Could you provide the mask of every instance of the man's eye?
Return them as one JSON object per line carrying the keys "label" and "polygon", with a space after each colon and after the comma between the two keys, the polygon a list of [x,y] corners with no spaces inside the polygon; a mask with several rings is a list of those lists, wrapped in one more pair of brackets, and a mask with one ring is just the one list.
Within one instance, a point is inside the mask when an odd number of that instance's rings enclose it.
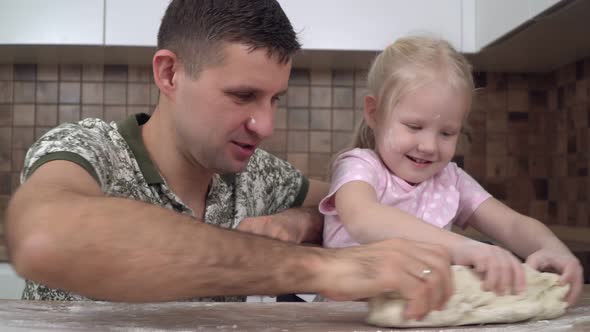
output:
{"label": "man's eye", "polygon": [[234,93],[232,95],[236,98],[238,99],[242,102],[247,102],[253,100],[255,97],[256,96],[252,93]]}
{"label": "man's eye", "polygon": [[277,103],[281,100],[281,96],[274,96],[273,98],[272,96],[272,101],[273,103]]}

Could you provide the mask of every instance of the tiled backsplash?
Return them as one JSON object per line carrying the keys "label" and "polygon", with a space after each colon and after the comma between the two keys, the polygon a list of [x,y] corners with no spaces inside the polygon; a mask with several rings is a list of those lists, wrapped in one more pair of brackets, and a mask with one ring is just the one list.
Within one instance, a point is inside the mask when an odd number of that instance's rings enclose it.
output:
{"label": "tiled backsplash", "polygon": [[[455,160],[497,197],[513,208],[548,223],[584,227],[589,227],[590,178],[588,174],[590,114],[589,92],[590,84],[590,58],[563,67],[551,73],[535,74],[476,73],[475,78],[479,87],[475,104],[469,120],[469,134],[463,137]],[[158,92],[151,79],[151,68],[121,65],[27,65],[0,65],[0,211],[3,215],[9,196],[17,188],[24,155],[28,146],[50,128],[60,123],[92,117],[116,120],[137,112],[150,112],[157,101]],[[325,179],[332,156],[348,145],[356,124],[361,118],[362,99],[365,92],[365,70],[319,70],[293,69],[288,94],[283,99],[275,119],[275,134],[263,144],[263,148],[291,162],[312,178]],[[0,261],[6,256],[0,237]],[[0,234],[4,233],[0,218]]]}

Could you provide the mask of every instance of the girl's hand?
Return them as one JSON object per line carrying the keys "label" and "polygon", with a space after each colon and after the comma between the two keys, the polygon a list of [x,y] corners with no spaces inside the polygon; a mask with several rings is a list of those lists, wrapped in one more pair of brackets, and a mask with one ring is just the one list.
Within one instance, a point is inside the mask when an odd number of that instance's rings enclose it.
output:
{"label": "girl's hand", "polygon": [[526,264],[537,270],[542,271],[559,273],[561,275],[560,282],[561,286],[569,282],[571,288],[565,298],[570,306],[576,303],[582,291],[583,285],[583,269],[579,261],[571,252],[567,251],[567,252],[548,249],[540,249],[527,257]]}
{"label": "girl's hand", "polygon": [[472,240],[466,240],[458,246],[452,252],[452,256],[453,264],[472,266],[475,271],[483,275],[483,281],[482,288],[486,291],[495,291],[498,295],[515,294],[522,292],[526,286],[526,281],[523,267],[521,262],[510,252],[500,247]]}

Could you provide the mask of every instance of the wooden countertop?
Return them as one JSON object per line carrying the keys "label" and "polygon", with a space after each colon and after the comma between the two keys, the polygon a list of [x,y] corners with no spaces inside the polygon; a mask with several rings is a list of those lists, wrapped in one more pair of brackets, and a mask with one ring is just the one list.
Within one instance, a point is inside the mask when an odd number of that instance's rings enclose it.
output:
{"label": "wooden countertop", "polygon": [[[0,300],[0,331],[186,331],[257,331],[280,332],[303,331],[388,331],[391,330],[369,326],[364,323],[367,310],[366,303],[356,302],[290,303],[208,303],[176,302],[145,304],[133,304],[102,302],[55,302]],[[437,328],[419,330],[454,331],[500,331],[506,332],[539,331],[590,331],[590,285],[586,285],[584,292],[579,304],[569,309],[567,314],[557,319],[523,323],[459,327],[443,329]],[[409,328],[402,331],[416,331]]]}

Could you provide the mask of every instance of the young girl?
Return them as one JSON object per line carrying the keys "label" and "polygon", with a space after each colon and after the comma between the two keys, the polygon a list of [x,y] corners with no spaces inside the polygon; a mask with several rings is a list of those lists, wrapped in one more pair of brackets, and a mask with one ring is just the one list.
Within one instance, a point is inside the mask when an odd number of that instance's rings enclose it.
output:
{"label": "young girl", "polygon": [[[353,149],[341,154],[334,162],[330,193],[320,202],[320,211],[325,215],[324,247],[345,247],[397,237],[443,245],[451,252],[453,264],[471,266],[483,275],[483,288],[500,294],[517,293],[525,288],[524,272],[520,261],[508,251],[499,247],[472,240],[450,231],[452,223],[464,228],[470,226],[493,238],[521,257],[533,268],[559,272],[562,284],[569,283],[571,287],[566,300],[571,304],[575,303],[582,289],[582,268],[576,257],[541,222],[518,213],[492,197],[470,176],[451,161],[454,154],[463,123],[470,109],[474,87],[469,63],[445,41],[424,37],[414,37],[399,39],[376,57],[368,76],[368,94],[364,100],[364,119],[357,132]],[[427,278],[430,272],[427,267],[422,271],[410,271],[418,278]]]}

